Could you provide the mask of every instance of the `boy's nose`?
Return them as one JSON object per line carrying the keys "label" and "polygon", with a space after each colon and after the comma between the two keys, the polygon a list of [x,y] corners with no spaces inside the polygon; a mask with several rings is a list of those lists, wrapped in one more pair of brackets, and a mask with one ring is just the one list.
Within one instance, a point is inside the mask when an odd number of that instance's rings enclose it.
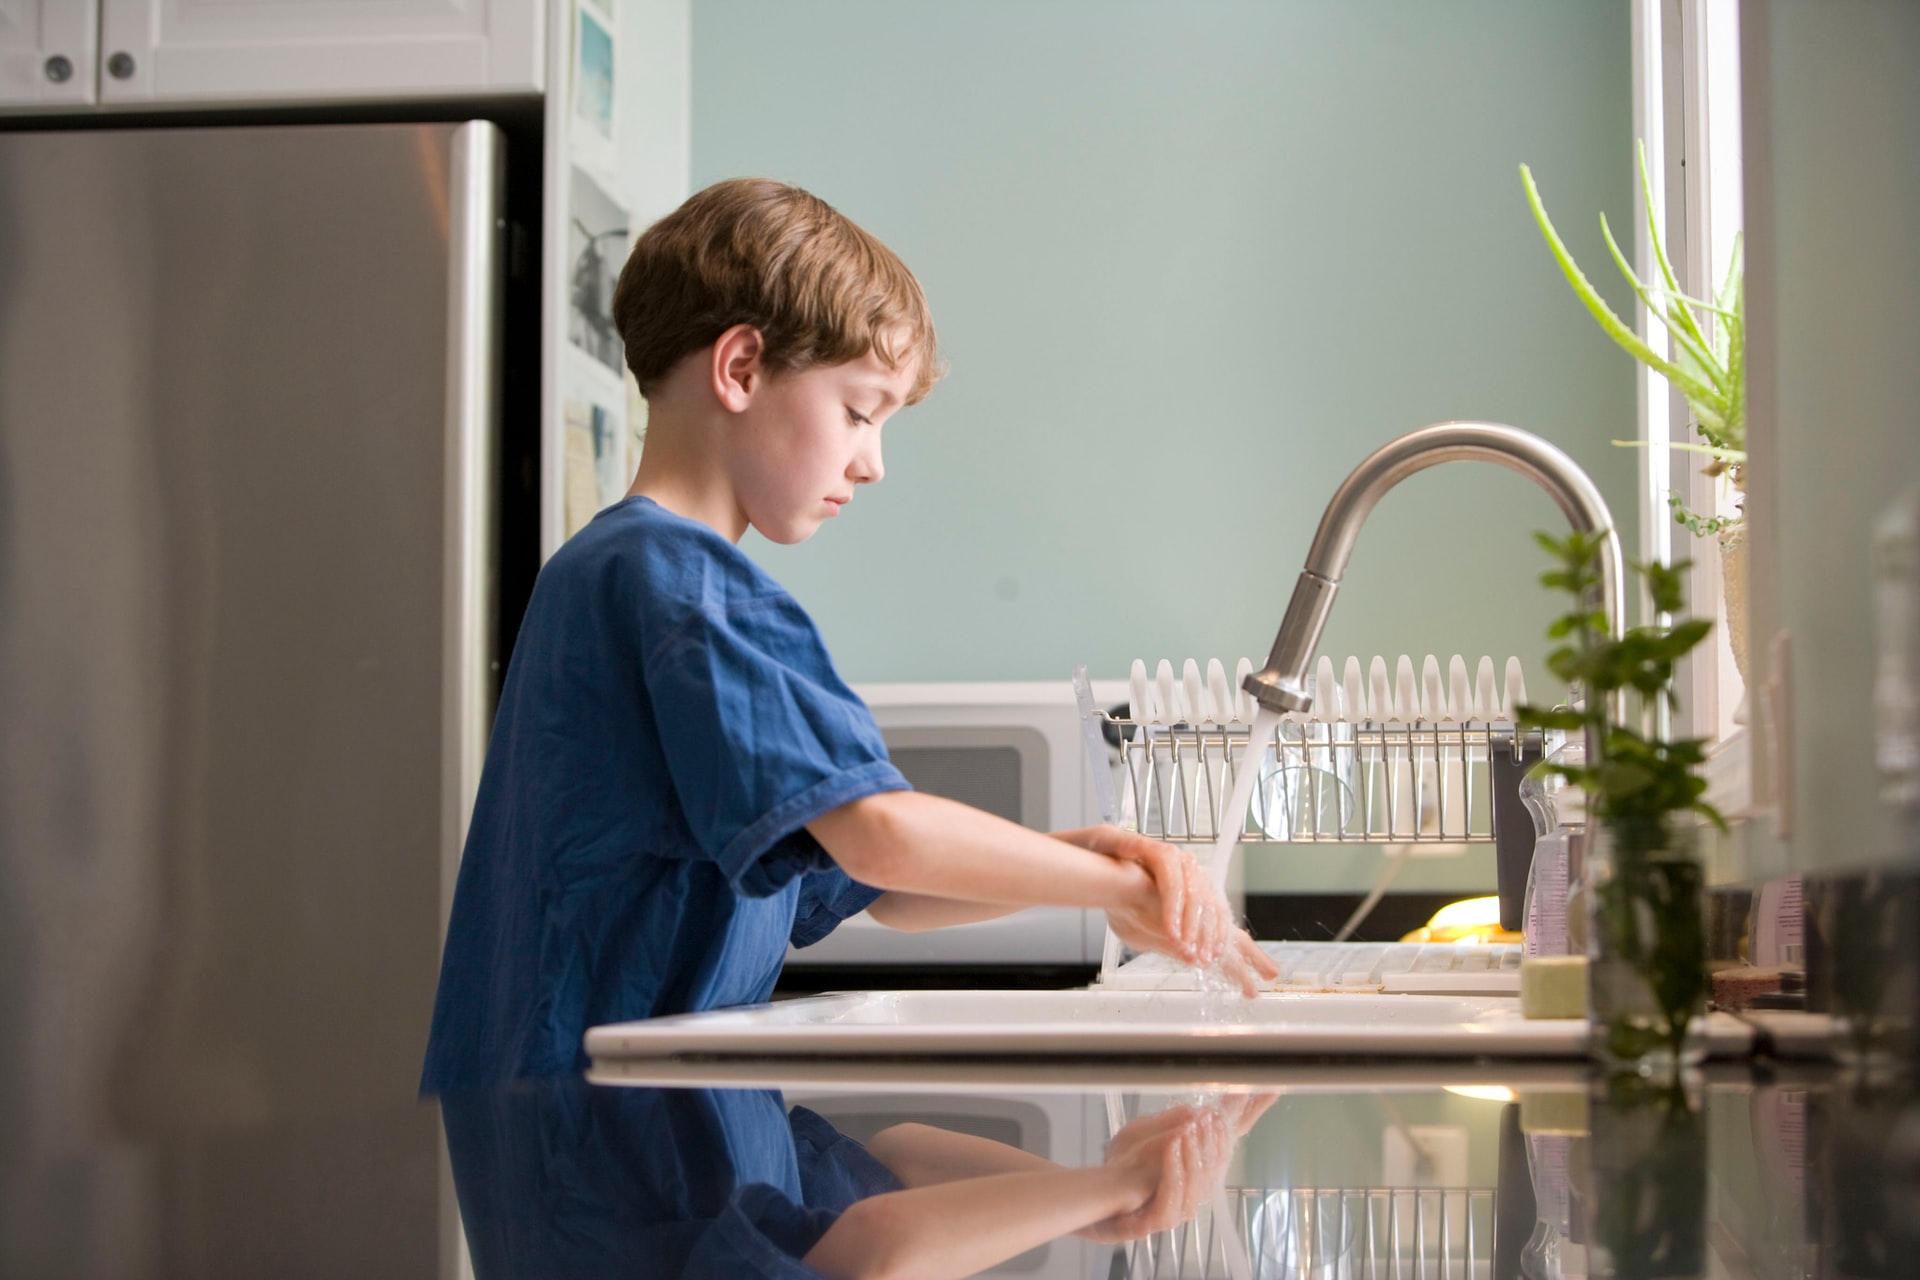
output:
{"label": "boy's nose", "polygon": [[883,478],[884,468],[880,443],[876,439],[871,446],[860,450],[856,453],[849,469],[849,475],[857,483],[875,483]]}

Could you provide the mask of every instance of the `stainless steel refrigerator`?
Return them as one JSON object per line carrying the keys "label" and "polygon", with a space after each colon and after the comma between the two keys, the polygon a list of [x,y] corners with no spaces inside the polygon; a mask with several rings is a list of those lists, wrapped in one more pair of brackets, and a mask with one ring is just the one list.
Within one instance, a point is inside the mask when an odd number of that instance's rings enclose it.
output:
{"label": "stainless steel refrigerator", "polygon": [[457,1269],[435,1108],[415,1098],[452,878],[496,686],[503,540],[535,524],[501,475],[501,406],[528,398],[515,369],[537,370],[538,325],[514,308],[538,291],[510,270],[509,242],[539,233],[509,216],[506,134],[490,123],[82,130],[0,134],[0,1275],[21,1276],[432,1276]]}

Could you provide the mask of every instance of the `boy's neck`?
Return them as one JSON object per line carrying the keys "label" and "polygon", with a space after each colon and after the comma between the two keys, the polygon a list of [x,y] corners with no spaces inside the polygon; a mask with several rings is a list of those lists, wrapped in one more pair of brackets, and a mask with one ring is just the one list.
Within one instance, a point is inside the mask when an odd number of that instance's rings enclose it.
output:
{"label": "boy's neck", "polygon": [[704,524],[737,545],[749,524],[726,475],[711,450],[700,447],[721,426],[664,399],[660,403],[650,402],[640,461],[628,497],[645,496],[672,513]]}

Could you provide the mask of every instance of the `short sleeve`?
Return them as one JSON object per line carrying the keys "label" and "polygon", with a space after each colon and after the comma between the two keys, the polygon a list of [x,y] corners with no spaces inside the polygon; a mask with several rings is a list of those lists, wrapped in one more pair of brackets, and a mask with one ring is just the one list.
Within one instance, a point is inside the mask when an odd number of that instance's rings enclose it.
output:
{"label": "short sleeve", "polygon": [[807,822],[856,799],[909,786],[891,762],[870,711],[835,672],[817,631],[799,605],[783,593],[718,604],[694,610],[654,652],[646,676],[668,768],[688,827],[701,850],[743,894],[761,897],[776,891],[797,875],[832,865],[816,842],[794,836]]}
{"label": "short sleeve", "polygon": [[801,1261],[833,1224],[838,1214],[795,1204],[770,1185],[754,1184],[737,1189],[691,1250],[681,1275],[687,1280],[774,1280],[785,1277],[813,1277],[818,1274]]}
{"label": "short sleeve", "polygon": [[[806,872],[802,880],[790,943],[796,947],[806,947],[822,940],[846,919],[864,910],[882,895],[882,891],[854,880],[838,867],[830,863]],[[811,842],[812,837],[802,830],[795,838],[803,836]]]}
{"label": "short sleeve", "polygon": [[801,1182],[803,1203],[811,1209],[829,1211],[837,1215],[863,1199],[904,1189],[898,1177],[860,1144],[837,1131],[825,1118],[803,1106],[794,1106],[788,1115]]}

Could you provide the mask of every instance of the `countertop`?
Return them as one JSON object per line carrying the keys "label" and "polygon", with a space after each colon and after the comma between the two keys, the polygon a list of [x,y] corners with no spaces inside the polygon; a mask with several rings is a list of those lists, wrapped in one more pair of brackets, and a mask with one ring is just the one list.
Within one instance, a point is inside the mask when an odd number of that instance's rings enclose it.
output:
{"label": "countertop", "polygon": [[[450,1151],[478,1274],[813,1275],[798,1259],[830,1242],[842,1259],[897,1262],[903,1249],[932,1274],[1123,1276],[1912,1276],[1920,1244],[1920,1093],[1901,1080],[1808,1065],[1715,1067],[1668,1084],[1598,1078],[1582,1067],[1339,1063],[1201,1068],[1145,1064],[847,1065],[816,1063],[642,1068],[621,1085],[553,1081],[445,1103]],[[1152,1194],[1130,1220],[1076,1221],[1108,1167],[1115,1126],[1127,1136],[1112,1147]]]}
{"label": "countertop", "polygon": [[[9,1277],[312,1276],[811,1276],[829,1246],[846,1274],[912,1263],[911,1274],[1112,1280],[1117,1277],[1625,1276],[1782,1277],[1920,1275],[1920,1091],[1909,1074],[1806,1062],[1716,1063],[1671,1087],[1594,1077],[1582,1063],[1289,1062],[1224,1065],[1070,1061],[912,1064],[811,1062],[633,1066],[619,1084],[564,1078],[389,1108],[293,1111],[266,1092],[238,1094],[206,1079],[207,1104],[142,1111],[135,1062],[119,1078],[123,1097],[90,1125],[0,1134],[0,1273]],[[1117,1195],[1135,1214],[1115,1222]]]}

